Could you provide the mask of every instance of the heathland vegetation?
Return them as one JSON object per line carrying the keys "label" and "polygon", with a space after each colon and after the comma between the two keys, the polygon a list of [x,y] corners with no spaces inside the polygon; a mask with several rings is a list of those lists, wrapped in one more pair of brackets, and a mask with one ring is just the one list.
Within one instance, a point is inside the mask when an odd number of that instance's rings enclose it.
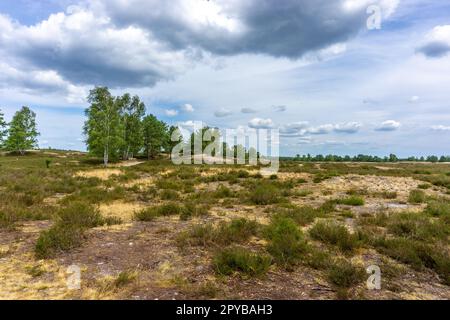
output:
{"label": "heathland vegetation", "polygon": [[[174,146],[171,136],[176,129],[145,113],[145,107],[138,97],[113,97],[105,87],[91,90],[85,130],[88,152],[50,150],[35,150],[38,136],[34,112],[24,106],[7,125],[0,114],[0,139],[3,150],[0,162],[0,298],[55,298],[196,299],[200,298],[321,299],[411,299],[448,298],[450,294],[450,163],[401,162],[393,155],[381,163],[364,157],[342,160],[308,156],[282,160],[278,173],[267,176],[260,175],[260,165],[239,164],[209,165],[174,165],[165,154]],[[66,271],[74,265],[81,269],[81,290],[69,290],[66,285]],[[381,268],[381,290],[368,290],[366,270],[370,265]],[[204,132],[198,131],[186,143],[191,146],[195,136]],[[240,147],[234,147],[235,156]]]}

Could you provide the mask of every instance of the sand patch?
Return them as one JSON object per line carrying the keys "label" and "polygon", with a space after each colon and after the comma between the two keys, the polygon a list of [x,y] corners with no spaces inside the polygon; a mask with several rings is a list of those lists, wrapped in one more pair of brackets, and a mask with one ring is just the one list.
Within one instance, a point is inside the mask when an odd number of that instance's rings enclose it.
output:
{"label": "sand patch", "polygon": [[294,180],[303,179],[308,181],[311,180],[312,175],[308,173],[303,173],[285,172],[278,172],[277,175],[278,179],[283,180]]}
{"label": "sand patch", "polygon": [[385,192],[385,191],[392,192],[397,192],[398,197],[397,200],[406,201],[410,191],[417,188],[420,182],[410,177],[397,177],[375,176],[347,175],[345,176],[333,177],[333,178],[323,181],[321,185],[331,190],[339,192],[344,192],[353,189],[362,189],[366,190],[370,193]]}
{"label": "sand patch", "polygon": [[133,221],[134,213],[143,209],[147,206],[140,203],[136,203],[124,202],[119,200],[109,204],[101,204],[99,207],[101,214],[106,217],[114,217],[121,218],[124,222]]}
{"label": "sand patch", "polygon": [[116,175],[121,175],[122,171],[118,169],[105,168],[103,169],[97,169],[86,171],[81,171],[76,173],[75,176],[79,177],[88,178],[97,178],[103,180],[108,180],[111,176]]}
{"label": "sand patch", "polygon": [[143,177],[129,182],[124,185],[125,187],[129,188],[133,187],[138,186],[140,190],[147,188],[153,185],[154,185],[155,179],[154,177]]}
{"label": "sand patch", "polygon": [[228,208],[223,208],[215,207],[210,210],[210,215],[215,218],[225,221],[229,221],[233,219],[245,218],[249,220],[254,220],[261,224],[268,225],[270,222],[270,218],[267,213],[263,212],[264,208],[257,208],[249,206],[238,206],[240,207]]}
{"label": "sand patch", "polygon": [[[36,261],[34,259],[32,253],[28,253],[17,256],[15,255],[0,260],[0,299],[17,300],[25,300],[61,299],[65,299],[73,297],[74,291],[68,289],[67,284],[67,279],[68,275],[65,267],[59,266],[54,260]],[[34,267],[39,268],[41,274],[32,275],[30,271]]]}
{"label": "sand patch", "polygon": [[130,167],[138,165],[144,163],[143,161],[131,160],[127,160],[129,161],[123,161],[113,166],[116,167]]}

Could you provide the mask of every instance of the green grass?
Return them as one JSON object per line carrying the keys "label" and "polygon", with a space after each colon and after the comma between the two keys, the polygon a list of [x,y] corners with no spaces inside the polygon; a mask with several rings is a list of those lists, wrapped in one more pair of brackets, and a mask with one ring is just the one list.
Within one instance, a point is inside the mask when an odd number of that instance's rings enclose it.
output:
{"label": "green grass", "polygon": [[246,249],[238,247],[230,247],[232,248],[227,248],[217,253],[213,259],[214,270],[220,275],[231,275],[235,273],[239,273],[251,277],[258,277],[264,275],[268,270],[271,264],[271,258],[265,254],[253,253]]}

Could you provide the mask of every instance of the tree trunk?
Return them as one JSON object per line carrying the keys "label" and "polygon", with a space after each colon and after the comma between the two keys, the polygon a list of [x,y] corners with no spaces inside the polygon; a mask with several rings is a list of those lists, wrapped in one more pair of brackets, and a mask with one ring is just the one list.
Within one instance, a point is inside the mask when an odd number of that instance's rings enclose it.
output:
{"label": "tree trunk", "polygon": [[108,148],[109,147],[105,146],[104,151],[104,166],[106,167],[108,164],[108,159],[109,161],[108,156],[109,156],[108,153]]}

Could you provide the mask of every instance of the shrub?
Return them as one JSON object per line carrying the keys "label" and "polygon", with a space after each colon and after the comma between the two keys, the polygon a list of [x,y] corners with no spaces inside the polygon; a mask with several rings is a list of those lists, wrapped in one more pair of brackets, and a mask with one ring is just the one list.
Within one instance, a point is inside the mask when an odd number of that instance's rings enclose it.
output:
{"label": "shrub", "polygon": [[408,199],[408,202],[414,204],[424,203],[426,199],[426,196],[423,190],[415,189],[410,191]]}
{"label": "shrub", "polygon": [[440,223],[435,221],[432,221],[422,213],[409,213],[408,212],[391,215],[387,225],[388,231],[397,236],[420,240],[445,239],[449,232],[448,228]]}
{"label": "shrub", "polygon": [[396,199],[398,196],[397,192],[393,191],[381,191],[383,192],[375,193],[375,196],[379,196],[384,199]]}
{"label": "shrub", "polygon": [[423,183],[425,184],[419,184],[418,187],[420,189],[425,189],[423,190],[431,188],[431,185],[427,183]]}
{"label": "shrub", "polygon": [[280,201],[280,192],[278,188],[271,184],[259,184],[254,190],[251,194],[250,197],[251,202],[258,205],[266,205],[270,204],[277,203]]}
{"label": "shrub", "polygon": [[244,218],[239,219],[234,219],[228,223],[221,223],[218,227],[216,234],[216,240],[218,243],[226,245],[235,242],[243,242],[248,240],[252,236],[257,234],[259,228],[259,224],[255,221],[251,221]]}
{"label": "shrub", "polygon": [[270,225],[265,228],[264,233],[265,237],[269,242],[267,248],[268,252],[272,255],[277,263],[285,267],[288,267],[299,262],[307,250],[307,244],[300,229],[297,226],[293,220],[288,218],[273,218]]}
{"label": "shrub", "polygon": [[295,206],[290,206],[288,207],[279,207],[275,209],[275,213],[274,217],[278,217],[283,218],[281,217],[289,218],[293,220],[298,224],[304,226],[314,222],[315,218],[320,217],[324,214],[320,209],[316,209],[312,207],[306,206],[299,207]]}
{"label": "shrub", "polygon": [[450,258],[447,252],[441,248],[429,245],[418,241],[402,238],[395,238],[391,239],[379,238],[372,241],[377,250],[386,255],[401,262],[409,265],[416,270],[420,270],[426,267],[432,269],[439,274],[443,282],[448,285],[450,284]]}
{"label": "shrub", "polygon": [[365,203],[364,199],[362,197],[356,196],[352,196],[345,198],[336,200],[337,205],[338,204],[354,206],[363,206]]}
{"label": "shrub", "polygon": [[209,214],[209,206],[207,205],[198,205],[193,202],[187,202],[182,209],[180,216],[180,219],[185,220],[187,220],[194,216],[204,216]]}
{"label": "shrub", "polygon": [[313,239],[317,240],[333,245],[338,246],[342,251],[347,252],[351,251],[358,246],[358,237],[350,233],[345,226],[339,225],[335,223],[327,222],[318,222],[309,231],[310,235]]}
{"label": "shrub", "polygon": [[82,228],[91,228],[106,224],[100,213],[98,209],[87,203],[78,201],[79,202],[74,202],[67,206],[60,209],[57,214],[57,219],[56,223],[71,226]]}
{"label": "shrub", "polygon": [[127,270],[119,273],[113,283],[115,287],[119,288],[122,287],[123,287],[135,281],[138,275],[136,271],[134,271]]}
{"label": "shrub", "polygon": [[450,217],[450,201],[446,201],[443,199],[433,200],[429,202],[428,203],[427,207],[425,210],[425,212],[434,217],[446,217],[444,216]]}
{"label": "shrub", "polygon": [[215,271],[221,275],[230,275],[236,272],[242,273],[248,276],[261,276],[267,272],[271,264],[271,259],[269,256],[256,253],[252,253],[245,249],[237,247],[231,247],[223,250],[216,254],[213,260]]}
{"label": "shrub", "polygon": [[81,202],[75,202],[68,206],[61,208],[57,214],[55,224],[48,230],[41,232],[39,237],[35,246],[35,253],[37,258],[48,258],[53,256],[59,251],[66,251],[81,245],[85,230],[94,227],[105,224],[105,221],[100,214],[98,210],[91,205]]}
{"label": "shrub", "polygon": [[355,266],[343,259],[339,259],[330,265],[327,272],[328,280],[334,285],[340,288],[349,288],[359,283],[364,280],[365,274],[363,269]]}
{"label": "shrub", "polygon": [[166,216],[177,215],[181,213],[182,211],[182,207],[175,203],[168,203],[158,206],[150,207],[142,210],[136,213],[135,214],[135,219],[141,221],[150,221],[160,216]]}
{"label": "shrub", "polygon": [[35,254],[38,259],[43,259],[52,257],[59,251],[66,251],[81,245],[84,231],[85,230],[77,226],[65,225],[60,225],[58,224],[48,230],[41,232],[39,237],[35,246]]}
{"label": "shrub", "polygon": [[177,200],[179,199],[179,195],[176,191],[168,189],[164,189],[160,194],[160,198],[163,200]]}
{"label": "shrub", "polygon": [[234,196],[234,192],[229,188],[223,185],[219,185],[217,189],[216,189],[214,193],[214,197],[219,198],[223,198],[232,197]]}
{"label": "shrub", "polygon": [[242,218],[232,220],[229,222],[222,222],[216,228],[212,224],[198,225],[188,231],[181,234],[178,238],[178,242],[181,246],[185,244],[206,246],[206,245],[211,244],[223,246],[224,245],[228,245],[232,243],[242,243],[248,240],[252,236],[256,235],[259,229],[259,226],[257,222]]}

